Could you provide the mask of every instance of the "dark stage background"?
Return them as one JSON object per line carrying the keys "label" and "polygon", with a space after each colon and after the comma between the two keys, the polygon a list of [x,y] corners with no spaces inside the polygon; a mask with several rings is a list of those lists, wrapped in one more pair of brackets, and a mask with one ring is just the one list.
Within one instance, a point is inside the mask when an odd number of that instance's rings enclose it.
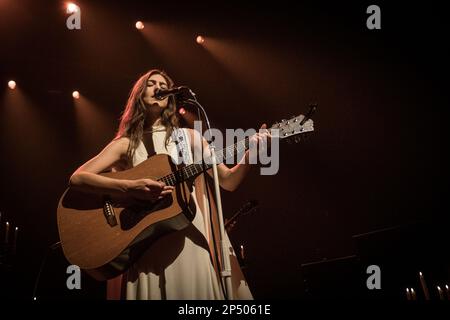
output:
{"label": "dark stage background", "polygon": [[[259,210],[241,218],[230,236],[234,246],[244,245],[247,259],[244,271],[255,298],[304,298],[367,297],[404,299],[405,287],[420,289],[418,271],[424,271],[435,299],[435,285],[449,283],[447,173],[448,71],[448,28],[443,8],[436,4],[416,5],[410,1],[393,4],[380,3],[382,30],[368,30],[366,9],[372,2],[300,2],[294,5],[283,1],[268,3],[210,2],[78,1],[81,11],[81,30],[68,30],[65,25],[67,16],[62,1],[1,0],[0,5],[0,155],[0,210],[2,214],[1,236],[6,219],[19,228],[16,256],[3,257],[1,296],[31,299],[36,278],[45,252],[49,253],[36,294],[39,299],[104,299],[106,286],[83,275],[81,291],[70,291],[65,288],[67,262],[59,249],[48,251],[48,246],[58,241],[56,206],[72,172],[102,149],[114,136],[120,114],[133,84],[141,74],[154,67],[166,70],[178,84],[189,85],[206,108],[213,125],[218,128],[256,128],[305,111],[310,101],[320,104],[314,118],[316,130],[307,141],[293,145],[281,144],[280,170],[276,176],[260,176],[256,168],[236,192],[223,192],[224,214],[229,217],[249,199],[259,200]],[[379,264],[382,274],[382,290],[370,293],[365,286],[368,264]],[[193,41],[199,33],[214,40],[219,50],[211,52]],[[78,111],[71,95],[73,90],[80,91],[84,104]],[[148,36],[133,27],[137,19],[145,22]],[[9,90],[6,83],[13,78],[18,83],[16,90]]]}

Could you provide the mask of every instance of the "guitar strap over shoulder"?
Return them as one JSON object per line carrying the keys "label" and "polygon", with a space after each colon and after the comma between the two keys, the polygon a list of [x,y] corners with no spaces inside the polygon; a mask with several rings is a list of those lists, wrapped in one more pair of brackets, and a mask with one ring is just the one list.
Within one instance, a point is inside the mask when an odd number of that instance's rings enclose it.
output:
{"label": "guitar strap over shoulder", "polygon": [[[177,164],[182,164],[180,163],[188,164],[192,163],[192,159],[189,150],[190,147],[187,138],[185,130],[179,128],[175,128],[172,133],[172,140],[175,142],[177,150],[177,159],[175,159]],[[143,138],[143,143],[146,149],[148,155],[147,158],[149,158],[156,154],[152,132],[148,133],[144,133]]]}
{"label": "guitar strap over shoulder", "polygon": [[149,158],[156,154],[155,148],[154,145],[152,132],[148,133],[144,133],[143,138],[144,139],[142,139],[148,155],[147,158]]}
{"label": "guitar strap over shoulder", "polygon": [[186,164],[190,164],[193,162],[190,151],[190,146],[188,142],[188,138],[186,134],[186,130],[185,130],[181,128],[177,128],[173,130],[172,135],[172,140],[175,142],[177,150],[177,156],[178,156],[176,160],[177,164],[181,164],[182,163]]}

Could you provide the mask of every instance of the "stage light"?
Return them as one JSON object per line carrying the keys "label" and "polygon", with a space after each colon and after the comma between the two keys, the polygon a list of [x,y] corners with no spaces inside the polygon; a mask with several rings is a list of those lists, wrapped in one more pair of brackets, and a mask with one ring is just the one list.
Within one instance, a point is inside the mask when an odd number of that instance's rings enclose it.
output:
{"label": "stage light", "polygon": [[73,91],[72,96],[74,97],[72,98],[79,99],[80,95],[78,91]]}
{"label": "stage light", "polygon": [[144,23],[140,21],[137,21],[135,25],[138,30],[140,30],[144,29]]}
{"label": "stage light", "polygon": [[205,40],[202,36],[198,35],[200,36],[197,36],[196,41],[198,44],[202,44],[206,41]]}
{"label": "stage light", "polygon": [[8,82],[8,87],[11,89],[15,89],[16,85],[16,82],[12,80]]}
{"label": "stage light", "polygon": [[72,3],[68,3],[67,6],[67,13],[74,13],[79,11],[79,7],[76,4]]}
{"label": "stage light", "polygon": [[186,111],[182,106],[179,110],[179,112],[182,116],[183,115],[187,112]]}

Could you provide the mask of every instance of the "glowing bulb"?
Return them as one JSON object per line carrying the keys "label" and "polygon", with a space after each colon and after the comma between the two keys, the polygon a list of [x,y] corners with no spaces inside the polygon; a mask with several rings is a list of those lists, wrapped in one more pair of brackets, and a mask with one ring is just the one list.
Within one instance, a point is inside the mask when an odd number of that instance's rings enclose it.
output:
{"label": "glowing bulb", "polygon": [[72,96],[74,97],[72,98],[79,99],[80,95],[78,91],[73,91]]}
{"label": "glowing bulb", "polygon": [[198,44],[202,44],[206,41],[205,40],[202,36],[198,35],[200,36],[197,36],[196,41]]}
{"label": "glowing bulb", "polygon": [[11,89],[15,89],[16,85],[16,82],[12,80],[8,82],[8,87]]}
{"label": "glowing bulb", "polygon": [[135,25],[138,30],[140,30],[144,29],[144,25],[143,22],[139,21],[137,21]]}
{"label": "glowing bulb", "polygon": [[79,8],[76,4],[72,3],[68,3],[67,6],[67,13],[73,13],[78,12]]}

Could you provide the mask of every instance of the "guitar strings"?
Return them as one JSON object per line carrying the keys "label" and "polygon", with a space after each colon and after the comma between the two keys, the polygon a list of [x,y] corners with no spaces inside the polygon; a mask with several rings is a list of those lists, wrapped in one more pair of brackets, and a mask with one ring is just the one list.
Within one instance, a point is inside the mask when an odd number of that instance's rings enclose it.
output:
{"label": "guitar strings", "polygon": [[[166,185],[173,186],[190,178],[194,176],[203,171],[203,165],[201,160],[199,162],[188,165],[177,170],[157,180],[164,182]],[[247,137],[240,141],[235,144],[229,146],[216,152],[217,163],[222,163],[224,159],[226,159],[228,154],[233,157],[236,152],[238,153],[243,151],[248,148],[249,138]],[[206,166],[208,170],[211,166],[210,162]],[[242,144],[242,149],[238,148]]]}

